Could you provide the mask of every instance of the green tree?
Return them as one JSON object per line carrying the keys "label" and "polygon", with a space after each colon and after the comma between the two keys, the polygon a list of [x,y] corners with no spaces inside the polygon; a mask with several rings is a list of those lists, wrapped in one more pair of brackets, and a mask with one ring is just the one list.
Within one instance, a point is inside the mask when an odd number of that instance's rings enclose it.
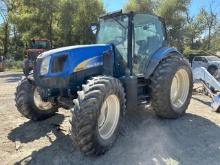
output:
{"label": "green tree", "polygon": [[60,46],[63,45],[69,45],[73,44],[74,40],[73,35],[74,21],[74,17],[77,9],[77,5],[78,5],[76,0],[65,0],[67,1],[63,1],[61,6],[59,19],[59,23],[58,28],[59,26],[59,32],[57,44]]}
{"label": "green tree", "polygon": [[186,14],[188,7],[190,3],[190,0],[162,0],[156,12],[157,12],[157,14],[164,18],[166,22],[168,34],[169,41],[171,45],[176,47],[181,51],[183,51],[184,47],[183,41],[184,39],[184,30],[186,22]]}
{"label": "green tree", "polygon": [[206,25],[204,17],[204,14],[202,10],[201,9],[197,16],[193,17],[190,17],[189,13],[187,11],[187,18],[186,16],[187,22],[187,24],[185,28],[184,39],[185,37],[185,43],[184,41],[185,46],[187,46],[191,49],[199,49],[200,46],[202,46],[197,43],[201,43],[197,41],[201,39],[201,35],[204,33]]}
{"label": "green tree", "polygon": [[50,40],[51,44],[57,47],[68,45],[81,44],[86,43],[90,43],[94,41],[94,37],[89,28],[89,26],[92,22],[96,22],[99,15],[104,12],[104,8],[102,2],[98,0],[89,1],[85,0],[56,0],[58,1],[50,0],[13,0],[15,7],[11,13],[11,21],[15,26],[16,31],[18,36],[21,36],[24,42],[28,42],[32,38],[47,38]]}
{"label": "green tree", "polygon": [[206,26],[208,33],[207,43],[208,49],[209,51],[211,48],[211,39],[213,31],[215,28],[217,24],[217,13],[214,12],[212,8],[212,4],[210,4],[210,8],[209,11],[207,11],[204,9],[202,9],[204,15]]}
{"label": "green tree", "polygon": [[124,5],[124,10],[127,11],[134,11],[145,12],[154,13],[154,11],[157,5],[158,5],[158,1],[156,0],[129,0],[125,6]]}
{"label": "green tree", "polygon": [[220,23],[213,33],[211,37],[212,38],[211,43],[211,50],[213,53],[220,52]]}
{"label": "green tree", "polygon": [[9,33],[10,27],[10,26],[7,13],[8,11],[8,6],[7,1],[1,0],[0,3],[1,7],[0,8],[0,16],[3,20],[3,22],[0,26],[0,37],[1,41],[0,44],[3,46],[1,46],[3,49],[3,55],[6,56],[7,56],[9,44],[9,39],[10,31]]}
{"label": "green tree", "polygon": [[17,0],[16,3],[17,1],[16,7],[12,15],[12,21],[16,26],[19,32],[22,33],[22,39],[27,42],[28,41],[32,38],[44,37],[49,39],[52,45],[53,45],[54,32],[54,28],[56,20],[56,12],[59,10],[58,5],[59,7],[59,3],[58,1],[48,0],[42,0],[38,1],[32,0]]}
{"label": "green tree", "polygon": [[95,41],[95,37],[91,31],[90,28],[90,24],[98,21],[98,17],[105,12],[104,9],[103,4],[101,1],[97,0],[90,1],[84,0],[67,0],[62,2],[61,15],[60,13],[59,24],[59,29],[61,37],[60,42],[59,44],[64,45],[81,44],[85,44],[94,43]]}
{"label": "green tree", "polygon": [[89,1],[87,0],[77,0],[77,10],[74,16],[74,24],[73,22],[74,28],[73,26],[74,38],[75,42],[79,44],[85,44],[94,43],[95,39],[95,37],[90,28],[91,23],[94,23],[98,21],[98,17],[105,12],[104,9],[102,1],[98,0]]}

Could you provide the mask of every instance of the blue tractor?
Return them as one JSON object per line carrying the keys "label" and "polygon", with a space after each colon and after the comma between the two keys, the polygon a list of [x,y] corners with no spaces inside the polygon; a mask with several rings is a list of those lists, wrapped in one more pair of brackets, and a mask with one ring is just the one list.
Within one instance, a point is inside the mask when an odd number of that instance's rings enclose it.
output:
{"label": "blue tractor", "polygon": [[118,135],[122,117],[128,111],[135,111],[138,106],[142,104],[150,106],[154,109],[156,114],[162,118],[177,118],[184,115],[189,104],[192,93],[192,74],[188,62],[184,59],[183,55],[174,48],[168,47],[166,28],[163,19],[157,16],[144,13],[137,13],[133,12],[125,13],[120,11],[100,16],[98,24],[94,24],[90,27],[97,36],[97,43],[93,45],[71,46],[52,50],[42,53],[37,59],[33,75],[29,75],[20,82],[17,88],[15,96],[16,104],[18,111],[24,116],[32,120],[42,120],[50,117],[55,114],[59,107],[71,110],[72,114],[71,127],[71,135],[74,143],[85,155],[99,155],[104,153],[112,146]]}

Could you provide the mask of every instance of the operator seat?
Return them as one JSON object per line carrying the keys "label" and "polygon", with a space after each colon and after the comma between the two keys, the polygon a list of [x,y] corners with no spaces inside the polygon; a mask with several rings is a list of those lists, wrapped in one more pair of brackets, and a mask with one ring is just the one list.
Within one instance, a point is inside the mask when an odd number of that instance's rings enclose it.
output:
{"label": "operator seat", "polygon": [[150,36],[152,37],[148,37],[148,49],[147,54],[151,55],[157,51],[155,50],[157,50],[162,46],[162,42],[160,40],[158,36]]}
{"label": "operator seat", "polygon": [[147,53],[147,51],[149,43],[147,40],[139,40],[137,41],[136,42],[136,43],[139,47],[137,54],[139,55],[143,55]]}

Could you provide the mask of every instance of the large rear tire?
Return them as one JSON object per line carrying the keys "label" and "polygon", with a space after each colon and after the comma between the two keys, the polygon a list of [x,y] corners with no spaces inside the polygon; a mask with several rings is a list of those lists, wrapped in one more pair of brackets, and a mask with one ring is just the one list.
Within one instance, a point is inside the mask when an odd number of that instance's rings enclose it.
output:
{"label": "large rear tire", "polygon": [[125,96],[124,89],[120,81],[114,78],[105,76],[99,76],[87,81],[87,84],[82,86],[83,90],[78,92],[78,98],[74,100],[75,107],[72,110],[72,122],[71,120],[72,129],[71,133],[73,140],[74,144],[77,145],[81,152],[82,152],[86,155],[98,155],[103,154],[112,146],[118,135],[121,117],[125,110]]}
{"label": "large rear tire", "polygon": [[163,60],[156,69],[151,78],[151,90],[152,102],[152,106],[158,116],[164,118],[177,118],[185,114],[186,109],[188,108],[192,94],[192,89],[193,85],[191,68],[190,67],[187,61],[183,58],[179,56],[175,55],[171,55],[171,56]]}
{"label": "large rear tire", "polygon": [[26,79],[21,80],[21,81],[17,87],[15,95],[15,98],[16,106],[19,112],[24,116],[29,119],[36,121],[38,121],[46,119],[54,115],[57,110],[58,110],[58,107],[54,105],[50,102],[46,102],[42,100],[39,94],[38,89],[35,85],[25,78]]}

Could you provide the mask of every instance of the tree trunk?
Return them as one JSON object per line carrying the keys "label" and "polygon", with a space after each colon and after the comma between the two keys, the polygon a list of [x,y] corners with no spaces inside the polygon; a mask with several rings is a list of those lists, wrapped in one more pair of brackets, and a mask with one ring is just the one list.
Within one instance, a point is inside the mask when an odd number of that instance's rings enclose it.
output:
{"label": "tree trunk", "polygon": [[53,31],[52,27],[53,19],[53,15],[51,14],[49,22],[49,38],[50,44],[52,49],[53,45],[53,34],[52,29]]}
{"label": "tree trunk", "polygon": [[191,43],[190,48],[193,49],[194,47],[194,39],[195,38],[191,37]]}
{"label": "tree trunk", "polygon": [[8,22],[5,22],[4,25],[4,33],[3,48],[3,54],[6,58],[8,51],[8,45],[9,35],[9,31],[8,33],[9,27]]}
{"label": "tree trunk", "polygon": [[208,32],[208,50],[212,49],[211,48],[211,27],[209,27]]}
{"label": "tree trunk", "polygon": [[17,47],[17,34],[16,29],[14,24],[13,27],[14,38],[15,50],[17,54],[18,45]]}

